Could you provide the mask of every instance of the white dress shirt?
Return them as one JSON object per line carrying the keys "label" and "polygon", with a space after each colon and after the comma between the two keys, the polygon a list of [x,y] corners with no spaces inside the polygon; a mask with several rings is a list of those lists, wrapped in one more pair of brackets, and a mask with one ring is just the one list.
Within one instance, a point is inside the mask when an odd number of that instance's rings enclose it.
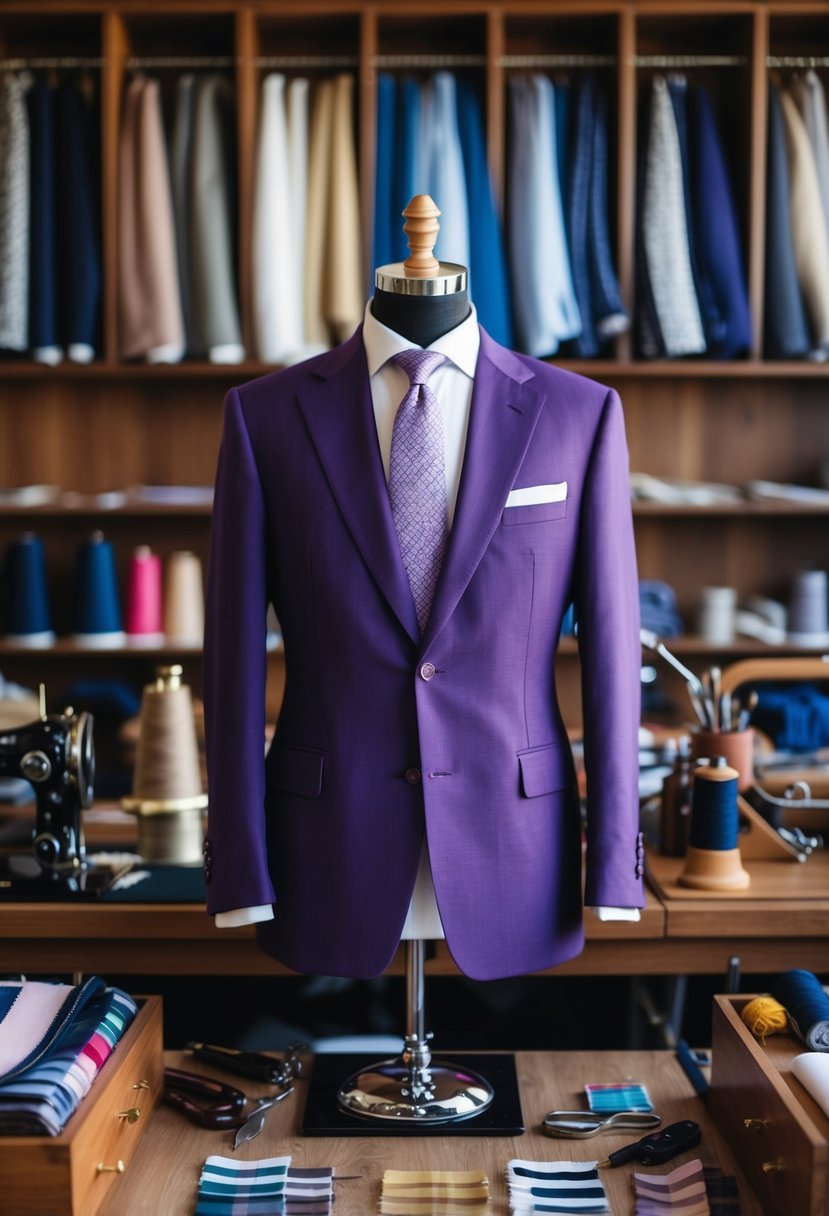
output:
{"label": "white dress shirt", "polygon": [[[480,339],[475,307],[470,305],[470,313],[462,323],[430,345],[427,349],[445,354],[448,360],[429,377],[429,385],[438,401],[443,415],[448,522],[452,526],[460,481]],[[372,315],[370,300],[365,309],[363,334],[378,441],[385,475],[388,480],[393,425],[398,408],[409,387],[408,377],[391,359],[399,352],[412,349],[414,344],[382,324]],[[424,842],[414,893],[402,934],[403,939],[441,939],[445,936],[437,908],[427,850]],[[230,927],[272,919],[272,906],[265,905],[216,914],[217,927]],[[601,919],[639,919],[638,909],[593,909]]]}

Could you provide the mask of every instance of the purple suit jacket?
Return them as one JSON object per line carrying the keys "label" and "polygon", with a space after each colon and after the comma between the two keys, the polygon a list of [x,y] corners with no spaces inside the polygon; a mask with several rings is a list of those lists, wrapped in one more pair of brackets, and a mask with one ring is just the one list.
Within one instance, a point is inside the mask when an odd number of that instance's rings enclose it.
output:
{"label": "purple suit jacket", "polygon": [[[399,942],[426,833],[439,909],[452,957],[465,974],[484,980],[546,968],[576,955],[583,947],[581,834],[571,752],[556,698],[554,661],[563,612],[575,601],[582,666],[588,802],[585,902],[590,905],[642,906],[642,850],[638,827],[639,634],[637,582],[622,409],[615,391],[496,345],[482,330],[463,469],[453,528],[427,628],[421,638],[393,523],[378,444],[360,329],[342,347],[234,390],[228,395],[216,486],[208,581],[204,676],[210,806],[205,854],[209,912],[274,903],[275,919],[257,927],[261,947],[295,970],[353,976],[375,976],[387,966]],[[274,604],[285,638],[286,690],[273,744],[263,757],[266,603]],[[567,481],[567,501],[504,509],[511,489]]]}

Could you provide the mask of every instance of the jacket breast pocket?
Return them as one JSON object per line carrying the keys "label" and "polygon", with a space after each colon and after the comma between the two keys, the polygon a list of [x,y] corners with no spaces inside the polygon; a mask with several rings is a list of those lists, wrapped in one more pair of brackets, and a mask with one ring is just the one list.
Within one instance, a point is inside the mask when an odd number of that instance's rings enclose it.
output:
{"label": "jacket breast pocket", "polygon": [[501,519],[502,526],[543,522],[564,519],[567,514],[567,500],[565,500],[504,508]]}
{"label": "jacket breast pocket", "polygon": [[575,774],[571,754],[567,745],[552,744],[518,753],[520,784],[521,793],[529,799],[570,787],[575,784]]}
{"label": "jacket breast pocket", "polygon": [[314,749],[290,745],[275,745],[267,759],[266,768],[266,785],[269,790],[278,790],[309,799],[317,799],[322,791],[325,760],[325,753]]}

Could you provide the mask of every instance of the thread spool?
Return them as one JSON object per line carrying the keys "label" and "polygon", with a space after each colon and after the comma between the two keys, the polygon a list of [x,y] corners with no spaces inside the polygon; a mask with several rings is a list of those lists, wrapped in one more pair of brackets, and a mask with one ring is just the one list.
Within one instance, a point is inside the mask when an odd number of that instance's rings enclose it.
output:
{"label": "thread spool", "polygon": [[164,629],[168,642],[179,645],[200,647],[203,643],[204,625],[204,594],[201,562],[195,554],[189,551],[176,551],[169,557],[166,574],[166,591],[164,605]]}
{"label": "thread spool", "polygon": [[767,1036],[786,1030],[788,1025],[788,1016],[785,1007],[773,997],[768,995],[762,995],[747,1003],[741,1011],[740,1016],[744,1024],[748,1027],[752,1034],[764,1044]]}
{"label": "thread spool", "polygon": [[724,586],[707,586],[702,588],[698,619],[698,632],[703,639],[713,645],[729,644],[734,640],[737,596],[735,588]]}
{"label": "thread spool", "polygon": [[693,732],[691,745],[694,760],[708,760],[715,756],[722,756],[728,766],[736,770],[738,777],[738,791],[742,792],[752,786],[754,771],[754,751],[755,733],[752,727],[743,731],[731,731],[715,732],[702,730]]}
{"label": "thread spool", "polygon": [[157,668],[155,684],[146,685],[143,691],[132,796],[121,800],[123,809],[138,816],[139,852],[145,861],[163,864],[196,865],[202,862],[202,814],[207,805],[207,797],[202,791],[196,734],[190,688],[181,681],[182,667],[176,665]]}
{"label": "thread spool", "polygon": [[48,600],[46,568],[42,541],[33,533],[27,532],[8,544],[3,565],[4,612],[7,641],[21,647],[40,648],[52,646],[56,640],[52,626]]}
{"label": "thread spool", "polygon": [[683,870],[678,879],[680,885],[697,889],[725,890],[746,888],[750,882],[750,877],[743,867],[737,842],[739,822],[737,801],[738,773],[727,765],[723,757],[717,755],[708,767],[702,767],[695,770],[689,845]]}
{"label": "thread spool", "polygon": [[100,531],[95,531],[77,548],[73,582],[73,630],[75,642],[83,646],[101,648],[123,646],[126,638],[122,628],[116,569],[113,548]]}
{"label": "thread spool", "polygon": [[803,571],[796,577],[792,590],[789,608],[789,641],[796,645],[813,646],[822,646],[829,643],[829,581],[825,570],[815,569]]}
{"label": "thread spool", "polygon": [[800,969],[792,969],[776,977],[770,987],[771,994],[785,1007],[793,1031],[811,1050],[829,1052],[829,998],[814,973]]}
{"label": "thread spool", "polygon": [[134,550],[130,565],[128,584],[126,623],[127,641],[131,646],[158,646],[163,643],[162,616],[162,578],[160,557],[152,553],[149,546],[141,545]]}

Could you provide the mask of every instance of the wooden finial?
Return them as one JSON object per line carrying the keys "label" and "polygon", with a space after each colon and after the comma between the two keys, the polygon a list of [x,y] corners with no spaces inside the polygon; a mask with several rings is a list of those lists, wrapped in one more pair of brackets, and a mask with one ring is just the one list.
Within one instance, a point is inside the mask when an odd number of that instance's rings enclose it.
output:
{"label": "wooden finial", "polygon": [[404,261],[404,269],[407,276],[415,278],[434,278],[439,274],[440,264],[433,253],[440,226],[437,218],[442,213],[429,195],[422,194],[413,197],[402,213],[406,220],[403,229],[407,237],[411,255]]}

